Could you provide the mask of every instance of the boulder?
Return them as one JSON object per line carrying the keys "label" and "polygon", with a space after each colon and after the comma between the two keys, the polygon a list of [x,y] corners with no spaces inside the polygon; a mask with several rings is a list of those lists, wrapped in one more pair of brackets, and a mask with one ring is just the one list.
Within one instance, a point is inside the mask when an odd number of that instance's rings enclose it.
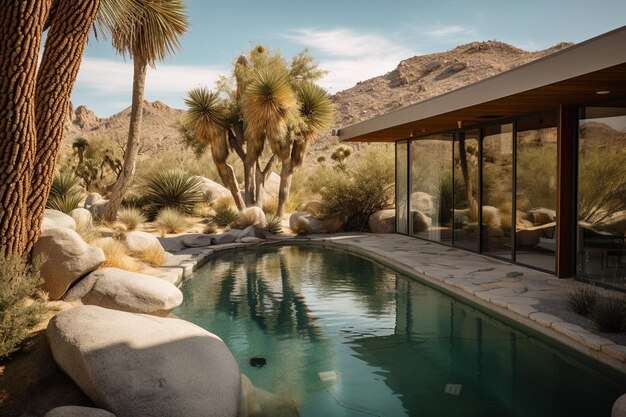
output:
{"label": "boulder", "polygon": [[87,196],[84,204],[84,208],[88,210],[92,215],[94,217],[98,218],[102,218],[106,209],[109,200],[104,199],[100,194],[96,193],[92,193]]}
{"label": "boulder", "polygon": [[106,308],[129,312],[149,314],[159,316],[166,316],[183,302],[183,296],[180,290],[172,284],[162,279],[144,274],[126,271],[116,268],[103,268],[93,272],[84,278],[68,291],[62,300],[70,302],[80,301],[86,305],[95,305]]}
{"label": "boulder", "polygon": [[62,406],[53,409],[46,413],[44,417],[115,417],[115,415],[105,410],[90,407],[74,406]]}
{"label": "boulder", "polygon": [[136,253],[140,253],[157,248],[164,251],[161,244],[156,236],[146,232],[140,231],[133,231],[126,234],[126,245],[130,251]]}
{"label": "boulder", "polygon": [[482,223],[486,225],[491,228],[500,228],[501,224],[501,218],[500,211],[496,207],[490,206],[483,206],[482,211]]}
{"label": "boulder", "polygon": [[428,216],[432,216],[435,212],[435,206],[433,200],[433,196],[427,193],[418,191],[411,194],[410,204],[411,202],[411,210],[415,210],[419,211]]}
{"label": "boulder", "polygon": [[325,219],[319,219],[309,212],[303,211],[292,213],[289,219],[289,224],[292,231],[297,234],[335,233],[339,231],[346,224],[346,219],[339,218],[337,217]]}
{"label": "boulder", "polygon": [[249,236],[241,238],[241,242],[244,243],[260,243],[264,241],[264,239],[258,237]]}
{"label": "boulder", "polygon": [[543,208],[539,208],[528,211],[528,219],[536,225],[541,225],[549,223],[556,221],[556,211],[551,209]]}
{"label": "boulder", "polygon": [[218,245],[232,243],[236,242],[240,235],[243,230],[237,229],[232,229],[225,233],[215,235],[211,240],[212,245]]}
{"label": "boulder", "polygon": [[204,193],[211,193],[211,202],[221,197],[231,197],[231,193],[227,188],[220,184],[212,180],[202,176],[195,176],[191,178],[197,178],[199,181],[199,189]]}
{"label": "boulder", "polygon": [[177,319],[124,312],[93,306],[80,306],[59,313],[50,321],[46,331],[53,357],[60,367],[98,407],[109,410],[119,417],[153,416],[218,417],[237,417],[241,388],[241,374],[238,366],[232,355],[220,338],[191,323]]}
{"label": "boulder", "polygon": [[39,238],[33,248],[33,258],[41,257],[44,261],[40,269],[43,280],[42,289],[47,292],[50,300],[59,300],[72,284],[102,264],[106,260],[102,249],[90,246],[84,241],[78,233],[70,229],[59,227],[43,229]]}
{"label": "boulder", "polygon": [[265,198],[278,198],[280,186],[280,177],[276,172],[271,172],[266,180],[264,185],[264,189],[266,194]]}
{"label": "boulder", "polygon": [[612,408],[611,413],[611,417],[626,417],[626,394],[624,394],[619,397],[615,402]]}
{"label": "boulder", "polygon": [[90,211],[94,203],[104,200],[104,198],[98,193],[90,193],[86,198],[84,204],[84,208]]}
{"label": "boulder", "polygon": [[215,234],[195,234],[191,235],[186,235],[182,237],[182,243],[185,247],[190,248],[194,248],[210,246],[212,244],[212,240],[218,235]]}
{"label": "boulder", "polygon": [[395,232],[396,224],[396,216],[395,209],[388,209],[379,211],[373,214],[369,218],[368,223],[370,231],[374,233],[391,233]]}
{"label": "boulder", "polygon": [[51,209],[44,209],[44,219],[48,219],[48,222],[46,222],[46,226],[49,227],[53,224],[57,227],[67,228],[72,230],[76,230],[77,222],[70,216],[60,211]]}
{"label": "boulder", "polygon": [[239,217],[237,223],[240,227],[244,228],[250,226],[257,226],[263,228],[267,226],[267,222],[265,214],[262,209],[256,206],[252,206],[239,211]]}
{"label": "boulder", "polygon": [[414,210],[411,212],[412,224],[412,233],[422,232],[428,230],[432,225],[432,219],[420,211],[418,210]]}
{"label": "boulder", "polygon": [[88,209],[82,208],[77,208],[71,211],[70,215],[75,221],[78,228],[87,226],[92,224],[92,216]]}

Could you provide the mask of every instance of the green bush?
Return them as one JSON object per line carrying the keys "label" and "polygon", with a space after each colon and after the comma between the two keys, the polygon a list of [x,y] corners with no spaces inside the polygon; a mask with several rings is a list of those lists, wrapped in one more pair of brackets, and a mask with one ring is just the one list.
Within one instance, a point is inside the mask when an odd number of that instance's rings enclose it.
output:
{"label": "green bush", "polygon": [[283,230],[282,225],[282,221],[280,217],[274,215],[270,215],[266,217],[267,221],[267,223],[266,230],[271,233],[274,234],[278,234],[282,233]]}
{"label": "green bush", "polygon": [[237,222],[239,217],[239,213],[237,210],[230,207],[220,207],[215,209],[215,214],[212,219],[213,223],[220,227],[228,227]]}
{"label": "green bush", "polygon": [[601,296],[598,299],[591,312],[591,317],[598,328],[602,332],[620,332],[626,330],[626,303],[623,297],[609,296]]}
{"label": "green bush", "polygon": [[30,329],[38,323],[43,307],[38,289],[41,282],[41,278],[36,267],[29,266],[25,260],[16,256],[0,257],[0,359],[8,356],[19,349],[28,334]]}
{"label": "green bush", "polygon": [[159,212],[156,218],[155,222],[158,228],[162,234],[171,233],[178,233],[183,231],[189,224],[184,214],[181,213],[174,208],[166,207]]}
{"label": "green bush", "polygon": [[134,230],[138,225],[147,221],[146,217],[140,209],[132,207],[122,207],[118,212],[117,219],[126,226],[128,230]]}
{"label": "green bush", "polygon": [[80,179],[72,173],[67,172],[63,172],[57,174],[54,178],[46,206],[47,208],[61,211],[66,214],[68,214],[79,205],[83,195],[83,190],[80,184]]}
{"label": "green bush", "polygon": [[164,208],[172,208],[183,214],[189,215],[193,213],[197,205],[203,203],[204,197],[199,187],[199,179],[191,176],[184,172],[177,170],[172,171],[154,172],[151,176],[147,177],[142,187],[143,195],[146,205],[146,210],[149,216],[153,217]]}
{"label": "green bush", "polygon": [[598,294],[595,288],[586,286],[584,287],[578,288],[568,293],[566,297],[567,304],[571,310],[578,314],[588,317],[598,301]]}
{"label": "green bush", "polygon": [[310,183],[311,192],[321,194],[322,216],[327,218],[338,216],[347,218],[347,229],[361,230],[366,227],[370,215],[388,206],[393,197],[394,189],[394,158],[393,153],[375,148],[367,152],[343,171],[324,166],[318,168]]}

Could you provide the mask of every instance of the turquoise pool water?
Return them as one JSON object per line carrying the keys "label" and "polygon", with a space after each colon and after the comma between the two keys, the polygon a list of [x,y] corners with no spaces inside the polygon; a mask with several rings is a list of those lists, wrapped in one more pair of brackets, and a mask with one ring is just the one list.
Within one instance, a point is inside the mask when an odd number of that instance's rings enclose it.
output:
{"label": "turquoise pool water", "polygon": [[[230,348],[242,371],[258,387],[295,402],[302,417],[385,416],[480,416],[585,417],[608,416],[614,400],[626,390],[626,378],[593,363],[584,363],[530,336],[376,262],[340,251],[311,247],[284,246],[223,253],[215,257],[182,286],[186,301],[174,313],[220,336]],[[266,358],[267,365],[260,368],[249,365],[252,357]]]}

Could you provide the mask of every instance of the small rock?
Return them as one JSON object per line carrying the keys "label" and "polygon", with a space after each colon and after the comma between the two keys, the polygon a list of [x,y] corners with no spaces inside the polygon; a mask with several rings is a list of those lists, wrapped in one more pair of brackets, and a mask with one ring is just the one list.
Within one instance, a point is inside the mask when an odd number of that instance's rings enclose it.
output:
{"label": "small rock", "polygon": [[157,237],[149,233],[141,231],[130,231],[126,236],[126,244],[128,248],[131,252],[140,253],[150,250],[154,248],[159,248],[164,251]]}
{"label": "small rock", "polygon": [[210,246],[214,238],[219,235],[213,234],[201,234],[199,235],[191,235],[183,236],[182,243],[185,247],[190,248],[194,248]]}
{"label": "small rock", "polygon": [[72,230],[76,230],[77,223],[72,217],[60,211],[51,209],[44,209],[44,219],[47,219],[52,222],[46,222],[47,226],[51,226],[53,222],[56,227],[60,227],[67,228]]}
{"label": "small rock", "polygon": [[70,229],[59,227],[43,229],[39,238],[33,248],[33,255],[34,259],[41,257],[44,261],[40,269],[43,280],[42,289],[47,292],[50,300],[54,301],[60,299],[72,284],[102,264],[106,260],[102,249],[90,246],[84,241],[78,233]]}
{"label": "small rock", "polygon": [[105,410],[96,408],[89,407],[75,406],[62,406],[53,409],[46,413],[44,417],[115,417],[115,415]]}
{"label": "small rock", "polygon": [[180,290],[172,284],[162,279],[144,274],[126,271],[116,268],[103,268],[93,272],[79,282],[63,297],[64,301],[72,302],[79,301],[86,305],[95,305],[106,308],[128,312],[149,314],[159,316],[166,316],[183,302],[183,296]]}
{"label": "small rock", "polygon": [[240,234],[241,234],[242,230],[238,229],[232,229],[225,233],[219,234],[214,236],[211,240],[211,245],[218,245],[231,243],[235,243]]}
{"label": "small rock", "polygon": [[396,222],[396,216],[395,209],[389,209],[385,210],[381,210],[373,214],[369,218],[368,223],[370,231],[374,233],[391,233],[395,232]]}
{"label": "small rock", "polygon": [[509,271],[511,272],[507,272],[506,275],[507,278],[511,278],[518,277],[523,275],[523,273],[518,271]]}
{"label": "small rock", "polygon": [[466,68],[467,68],[467,63],[463,62],[460,62],[456,63],[450,67],[450,70],[454,72],[458,72]]}

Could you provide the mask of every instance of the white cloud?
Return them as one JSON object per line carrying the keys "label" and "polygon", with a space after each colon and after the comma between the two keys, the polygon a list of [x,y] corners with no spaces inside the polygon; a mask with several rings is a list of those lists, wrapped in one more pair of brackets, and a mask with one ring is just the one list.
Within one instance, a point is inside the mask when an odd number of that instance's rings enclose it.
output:
{"label": "white cloud", "polygon": [[[156,69],[148,68],[146,80],[146,93],[179,93],[182,97],[189,89],[199,86],[208,86],[212,88],[220,74],[224,74],[227,70],[217,67],[209,67],[159,64]],[[84,57],[77,79],[77,88],[91,89],[97,93],[106,94],[125,92],[130,93],[132,89],[133,69],[132,62],[123,62],[114,60]]]}
{"label": "white cloud", "polygon": [[320,66],[330,73],[319,83],[333,93],[353,86],[359,81],[382,75],[395,68],[400,61],[417,54],[417,52],[382,35],[373,33],[363,33],[343,28],[328,30],[319,30],[307,28],[295,30],[285,36],[299,45],[310,48],[312,52],[320,61]]}
{"label": "white cloud", "polygon": [[478,36],[477,30],[473,27],[458,25],[437,25],[424,28],[417,29],[417,32],[420,37],[439,42],[464,42],[477,40]]}

